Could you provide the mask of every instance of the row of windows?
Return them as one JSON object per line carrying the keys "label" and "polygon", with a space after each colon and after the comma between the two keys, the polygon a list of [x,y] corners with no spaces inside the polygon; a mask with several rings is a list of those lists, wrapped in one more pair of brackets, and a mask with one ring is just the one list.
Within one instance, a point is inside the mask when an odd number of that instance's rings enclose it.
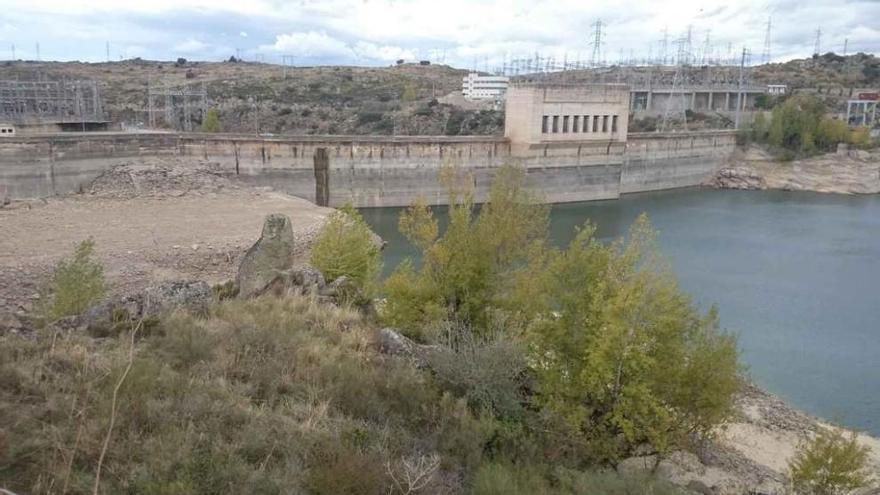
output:
{"label": "row of windows", "polygon": [[4,127],[0,128],[0,134],[14,134],[14,128],[9,128]]}
{"label": "row of windows", "polygon": [[561,116],[555,115],[551,116],[545,115],[542,119],[542,133],[546,134],[551,133],[605,133],[609,132],[609,121],[610,123],[610,132],[614,133],[618,131],[618,115],[598,115],[588,116],[590,115]]}

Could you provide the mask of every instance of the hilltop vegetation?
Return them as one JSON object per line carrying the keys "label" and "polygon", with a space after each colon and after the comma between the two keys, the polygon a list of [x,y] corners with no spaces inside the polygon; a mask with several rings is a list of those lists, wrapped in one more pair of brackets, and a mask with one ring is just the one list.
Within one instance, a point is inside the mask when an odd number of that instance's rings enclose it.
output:
{"label": "hilltop vegetation", "polygon": [[[218,124],[210,123],[210,129],[221,129],[225,132],[265,133],[316,134],[420,134],[428,135],[497,134],[503,124],[502,114],[484,105],[463,106],[457,103],[442,103],[446,95],[461,91],[461,80],[467,71],[436,65],[423,66],[410,64],[381,68],[343,67],[291,67],[249,62],[191,62],[181,59],[178,63],[135,59],[121,62],[88,64],[75,62],[9,62],[2,68],[9,76],[24,79],[48,78],[93,79],[100,81],[106,109],[113,121],[135,126],[145,124],[148,120],[145,113],[148,86],[205,84],[209,95],[209,106],[217,110]],[[202,117],[193,120],[197,128],[204,124]]]}

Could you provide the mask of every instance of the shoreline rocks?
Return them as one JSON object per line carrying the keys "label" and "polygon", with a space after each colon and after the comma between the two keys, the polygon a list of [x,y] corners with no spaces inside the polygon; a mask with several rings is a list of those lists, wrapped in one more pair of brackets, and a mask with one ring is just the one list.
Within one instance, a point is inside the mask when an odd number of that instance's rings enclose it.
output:
{"label": "shoreline rocks", "polygon": [[867,194],[880,193],[880,151],[847,150],[789,162],[779,162],[759,147],[753,146],[743,150],[737,150],[731,158],[729,164],[708,181],[707,185],[718,189],[761,190],[765,189],[845,194]]}

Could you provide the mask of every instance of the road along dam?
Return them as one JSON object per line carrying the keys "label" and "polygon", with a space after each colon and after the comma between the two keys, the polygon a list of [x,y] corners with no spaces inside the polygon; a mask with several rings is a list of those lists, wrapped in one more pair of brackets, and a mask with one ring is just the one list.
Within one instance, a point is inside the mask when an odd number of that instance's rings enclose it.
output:
{"label": "road along dam", "polygon": [[600,85],[513,85],[507,95],[504,137],[367,136],[281,136],[184,133],[64,133],[0,138],[0,197],[26,199],[78,192],[108,168],[142,157],[178,156],[217,163],[223,170],[253,184],[268,186],[330,207],[350,203],[359,207],[402,206],[420,196],[437,205],[447,198],[437,176],[443,166],[453,166],[472,176],[477,200],[485,198],[495,171],[506,162],[526,167],[529,184],[549,202],[564,202],[612,199],[628,193],[701,185],[716,173],[736,146],[733,130],[665,133],[627,133],[629,93],[627,85]]}

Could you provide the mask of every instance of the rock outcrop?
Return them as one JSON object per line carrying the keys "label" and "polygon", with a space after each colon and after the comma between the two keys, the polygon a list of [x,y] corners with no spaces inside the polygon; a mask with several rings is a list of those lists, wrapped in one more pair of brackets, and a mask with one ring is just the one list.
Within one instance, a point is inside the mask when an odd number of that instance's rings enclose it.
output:
{"label": "rock outcrop", "polygon": [[837,152],[789,162],[780,162],[758,147],[752,147],[744,151],[738,151],[731,157],[729,166],[722,169],[707,184],[713,187],[727,189],[772,189],[794,191],[807,191],[844,194],[871,194],[880,192],[880,153],[842,148]]}
{"label": "rock outcrop", "polygon": [[763,178],[755,169],[745,166],[736,166],[722,169],[718,173],[713,179],[711,185],[716,188],[723,189],[752,190],[759,190],[766,189],[766,184]]}
{"label": "rock outcrop", "polygon": [[131,326],[142,320],[149,321],[180,307],[196,314],[205,314],[213,300],[212,288],[205,281],[170,281],[151,286],[140,292],[122,297],[104,301],[86,310],[82,315],[55,322],[55,326],[67,330],[75,328],[85,330],[98,335],[115,333],[117,330]]}
{"label": "rock outcrop", "polygon": [[238,298],[248,298],[257,295],[263,291],[277,278],[279,273],[289,269],[293,265],[294,239],[290,218],[283,214],[273,213],[266,217],[260,238],[245,254],[239,266],[236,281],[239,290]]}

